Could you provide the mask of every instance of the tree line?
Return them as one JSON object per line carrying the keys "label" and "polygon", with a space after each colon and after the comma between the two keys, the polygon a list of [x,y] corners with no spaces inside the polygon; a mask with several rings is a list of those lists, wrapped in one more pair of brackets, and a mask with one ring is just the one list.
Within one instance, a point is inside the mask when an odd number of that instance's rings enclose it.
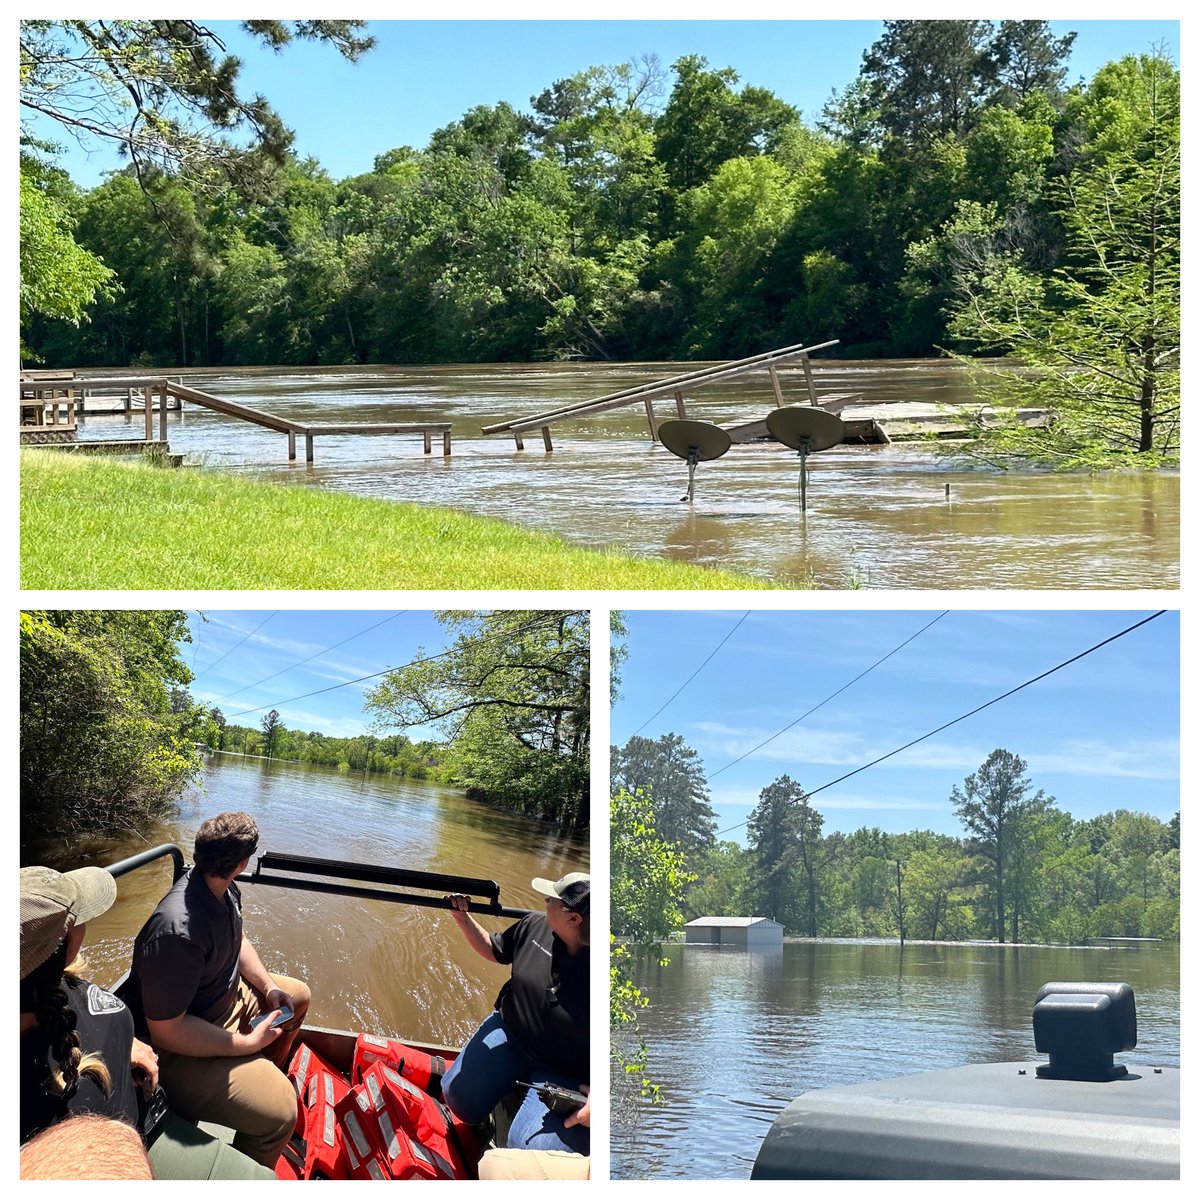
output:
{"label": "tree line", "polygon": [[402,734],[380,737],[368,734],[351,737],[335,737],[312,731],[295,730],[285,726],[276,710],[271,710],[257,727],[228,723],[218,708],[211,711],[213,726],[206,743],[210,749],[232,754],[282,760],[358,772],[384,774],[403,779],[445,781],[441,768],[445,755],[445,746],[429,740],[414,742]]}
{"label": "tree line", "polygon": [[[371,172],[336,181],[313,159],[298,160],[278,135],[257,170],[187,169],[188,156],[133,154],[131,165],[90,190],[78,189],[28,133],[22,157],[22,339],[30,357],[57,365],[184,366],[737,357],[780,345],[840,338],[854,356],[1010,353],[1035,369],[1016,378],[1063,407],[1057,430],[1036,437],[1070,446],[1086,440],[1148,455],[1170,454],[1178,443],[1179,73],[1160,53],[1129,56],[1068,87],[1065,65],[1074,35],[1054,37],[1046,21],[888,21],[854,79],[811,120],[774,94],[692,54],[665,68],[654,58],[591,68],[551,83],[521,110],[505,102],[475,107],[432,135],[425,148],[399,147],[378,156]],[[62,69],[55,21],[22,26],[22,101],[41,101]],[[220,64],[193,67],[203,94]],[[158,21],[144,41],[178,36]]]}
{"label": "tree line", "polygon": [[[1021,757],[998,748],[946,798],[964,829],[960,837],[918,830],[897,834],[866,826],[851,833],[824,832],[824,817],[798,782],[785,775],[764,786],[747,822],[747,846],[718,838],[701,759],[677,734],[654,739],[636,738],[612,750],[614,931],[638,940],[658,940],[687,920],[706,915],[772,916],[793,935],[1076,943],[1092,937],[1154,937],[1177,941],[1180,928],[1179,813],[1168,822],[1125,808],[1082,821],[1074,818],[1031,782]],[[617,828],[617,814],[641,830],[642,845]]]}
{"label": "tree line", "polygon": [[[589,760],[590,750],[588,614],[575,609],[436,613],[454,637],[447,649],[386,673],[367,695],[365,709],[380,732],[346,739],[288,729],[274,708],[254,727],[230,723],[219,708],[195,701],[188,688],[194,677],[180,650],[193,639],[183,611],[37,610],[20,614],[21,843],[143,832],[171,810],[186,788],[203,775],[202,748],[443,782],[495,807],[554,823],[566,832],[587,829],[590,819]],[[414,742],[401,731],[414,726],[434,726],[442,738]]]}

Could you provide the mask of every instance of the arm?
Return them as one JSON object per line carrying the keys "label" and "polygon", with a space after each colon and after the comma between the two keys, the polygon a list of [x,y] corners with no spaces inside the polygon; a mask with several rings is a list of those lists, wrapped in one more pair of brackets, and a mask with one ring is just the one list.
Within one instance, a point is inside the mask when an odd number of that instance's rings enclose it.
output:
{"label": "arm", "polygon": [[469,901],[466,896],[456,894],[445,897],[451,905],[451,914],[470,946],[482,957],[490,962],[497,962],[489,934],[474,918],[467,909]]}
{"label": "arm", "polygon": [[267,1047],[281,1035],[282,1029],[272,1027],[271,1020],[264,1021],[249,1033],[231,1032],[185,1012],[166,1020],[146,1019],[154,1046],[179,1054],[194,1057],[242,1057],[258,1053]]}

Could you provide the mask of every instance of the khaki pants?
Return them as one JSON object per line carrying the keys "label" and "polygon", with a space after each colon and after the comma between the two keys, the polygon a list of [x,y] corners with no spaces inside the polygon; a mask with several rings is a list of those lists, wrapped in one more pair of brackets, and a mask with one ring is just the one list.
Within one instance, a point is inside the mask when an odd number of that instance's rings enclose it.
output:
{"label": "khaki pants", "polygon": [[[190,1120],[214,1122],[235,1129],[234,1148],[271,1168],[296,1125],[297,1100],[294,1088],[285,1075],[286,1063],[276,1064],[264,1056],[201,1058],[159,1051],[160,1081],[174,1110]],[[213,1023],[232,1032],[249,1032],[251,1018],[267,1010],[262,996],[241,979],[237,996],[225,1017]],[[274,974],[275,984],[293,998],[293,1016],[282,1028],[284,1032],[275,1046],[287,1046],[293,1039],[287,1035],[300,1027],[310,1003],[310,989],[301,981]]]}
{"label": "khaki pants", "polygon": [[493,1149],[486,1152],[480,1161],[478,1174],[479,1180],[585,1180],[590,1178],[590,1157],[567,1152],[520,1149]]}

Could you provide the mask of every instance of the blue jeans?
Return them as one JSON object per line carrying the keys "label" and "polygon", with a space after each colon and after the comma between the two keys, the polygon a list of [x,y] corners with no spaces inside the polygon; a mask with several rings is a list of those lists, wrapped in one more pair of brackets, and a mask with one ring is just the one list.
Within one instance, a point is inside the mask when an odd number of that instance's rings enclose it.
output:
{"label": "blue jeans", "polygon": [[[443,1098],[455,1115],[472,1124],[481,1123],[518,1081],[528,1083],[552,1083],[578,1090],[580,1081],[546,1067],[523,1051],[509,1036],[499,1012],[493,1012],[481,1025],[457,1059],[450,1065],[442,1081]],[[535,1089],[528,1089],[509,1131],[508,1148],[552,1150],[589,1154],[590,1130],[583,1126],[564,1127],[564,1116],[550,1111]]]}

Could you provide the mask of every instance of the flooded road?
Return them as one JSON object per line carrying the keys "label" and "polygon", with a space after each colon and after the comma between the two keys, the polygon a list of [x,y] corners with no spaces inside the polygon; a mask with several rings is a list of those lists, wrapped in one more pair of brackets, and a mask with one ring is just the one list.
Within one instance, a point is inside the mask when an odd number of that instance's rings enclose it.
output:
{"label": "flooded road", "polygon": [[1034,996],[1045,982],[1064,979],[1129,982],[1137,1000],[1138,1048],[1117,1057],[1128,1065],[1180,1066],[1180,956],[1177,944],[1118,949],[911,943],[821,940],[761,950],[672,945],[666,965],[647,964],[635,978],[651,1002],[640,1014],[641,1032],[650,1049],[647,1072],[663,1091],[662,1106],[643,1102],[618,1080],[612,1119],[612,1173],[614,1178],[748,1179],[760,1144],[775,1118],[797,1095],[815,1088],[855,1084],[923,1071],[981,1063],[1043,1059],[1034,1053],[1031,1017]]}
{"label": "flooded road", "polygon": [[[57,859],[40,858],[59,869],[111,862],[164,842],[179,843],[189,864],[195,830],[204,819],[224,810],[249,811],[260,825],[260,851],[339,859],[496,880],[504,906],[542,910],[545,901],[529,888],[533,876],[553,878],[589,867],[587,842],[560,836],[548,824],[498,811],[437,785],[219,754],[210,758],[200,790],[185,799],[178,814],[146,838],[90,845]],[[446,911],[260,886],[243,885],[245,929],[268,968],[305,979],[314,993],[310,1023],[454,1045],[463,1043],[489,1011],[509,969],[486,962],[469,948]],[[85,951],[91,979],[109,986],[128,968],[134,937],[172,881],[169,859],[121,877],[115,907],[89,925]],[[479,918],[489,932],[507,927],[513,918]]]}
{"label": "flooded road", "polygon": [[[556,425],[550,454],[535,431],[520,453],[509,436],[482,437],[481,426],[587,399],[698,366],[666,363],[605,365],[572,363],[339,368],[268,368],[186,373],[187,384],[301,422],[361,421],[365,423],[451,421],[453,457],[421,454],[420,435],[318,438],[314,466],[287,463],[285,436],[195,407],[168,416],[170,448],[208,465],[382,498],[448,506],[561,535],[572,542],[734,569],[791,584],[835,588],[1175,588],[1179,582],[1179,476],[1176,472],[1060,475],[954,467],[914,444],[836,448],[811,459],[807,517],[798,512],[798,457],[778,444],[736,446],[722,459],[698,468],[694,505],[680,503],[688,482],[686,464],[649,439],[640,405]],[[813,361],[817,393],[857,392],[869,401],[956,404],[974,399],[957,364],[935,361]],[[775,403],[768,378],[751,376],[704,388],[688,398],[688,415],[721,425],[760,419]],[[143,417],[86,416],[81,438],[94,439],[138,434]],[[806,397],[800,368],[780,371],[789,403]],[[676,415],[669,399],[655,404],[660,420]]]}

